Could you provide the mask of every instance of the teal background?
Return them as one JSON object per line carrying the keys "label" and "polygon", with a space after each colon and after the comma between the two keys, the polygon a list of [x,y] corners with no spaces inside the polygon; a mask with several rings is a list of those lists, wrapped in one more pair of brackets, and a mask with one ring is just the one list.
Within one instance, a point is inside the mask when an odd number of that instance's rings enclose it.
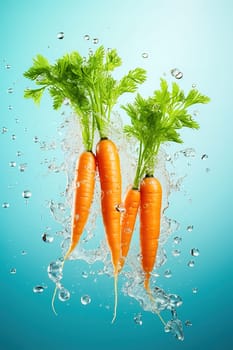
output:
{"label": "teal background", "polygon": [[[0,24],[1,32],[0,67],[0,127],[8,127],[8,133],[0,134],[1,170],[0,203],[9,202],[9,208],[0,208],[0,262],[0,291],[0,350],[75,349],[171,349],[233,349],[232,326],[232,243],[232,132],[233,52],[232,47],[233,25],[233,3],[227,0],[167,1],[148,0],[140,1],[120,0],[78,1],[16,1],[10,0],[1,2]],[[46,205],[48,199],[57,199],[67,183],[63,173],[49,175],[43,162],[46,157],[62,160],[63,156],[59,148],[53,151],[42,151],[32,139],[36,136],[47,142],[58,141],[57,128],[61,120],[58,113],[53,111],[49,98],[44,98],[39,108],[23,98],[23,91],[29,84],[21,75],[31,65],[32,59],[38,52],[53,60],[74,49],[86,53],[89,47],[96,47],[82,38],[87,33],[106,47],[116,47],[123,60],[122,72],[137,66],[147,69],[149,77],[141,93],[149,94],[158,86],[159,78],[165,73],[170,77],[170,69],[177,67],[185,74],[180,84],[186,91],[194,82],[199,90],[211,97],[211,103],[197,108],[200,113],[198,117],[201,127],[198,132],[183,132],[184,147],[193,147],[197,151],[184,186],[192,200],[192,205],[187,205],[187,198],[179,193],[173,193],[170,202],[169,215],[182,223],[178,235],[182,236],[181,257],[177,260],[170,254],[173,248],[172,237],[165,246],[168,256],[168,262],[164,268],[171,268],[173,277],[162,282],[171,292],[179,294],[184,301],[179,310],[179,319],[192,321],[192,327],[184,327],[185,341],[179,342],[169,334],[165,334],[157,318],[151,314],[143,311],[137,302],[121,294],[119,299],[118,320],[111,326],[113,296],[111,279],[105,276],[98,277],[96,282],[91,274],[87,279],[81,278],[81,271],[89,269],[84,262],[75,262],[67,268],[66,284],[73,293],[69,303],[58,303],[59,314],[56,318],[50,307],[53,285],[47,276],[47,265],[60,254],[60,239],[56,237],[52,244],[44,244],[41,239],[42,233],[47,230],[53,235],[60,229],[60,224],[53,220]],[[196,258],[196,266],[191,270],[187,266],[189,250],[194,247],[199,247],[200,256]],[[93,301],[85,307],[80,302],[80,295],[89,294]],[[33,294],[32,288],[43,283],[47,286],[43,294]],[[32,191],[32,197],[26,202],[21,194],[26,188]],[[138,312],[142,313],[142,326],[135,324],[133,319]],[[22,162],[29,165],[23,174],[17,169]],[[185,159],[177,171],[181,172],[188,167]],[[56,34],[61,31],[65,32],[64,40],[58,40]],[[186,233],[186,227],[190,224],[194,225],[193,233]],[[18,164],[15,168],[8,167],[11,160]],[[200,160],[203,153],[209,154],[206,161]],[[142,59],[142,52],[148,52],[148,59]],[[15,275],[10,274],[11,267],[18,269]],[[12,94],[6,93],[9,86],[15,90]],[[193,295],[192,287],[198,287],[198,293]],[[173,145],[171,149],[175,152],[179,147]],[[16,134],[16,140],[12,140],[11,134]],[[21,156],[15,155],[19,151],[23,152]],[[10,70],[4,67],[10,63]],[[22,250],[27,251],[26,255],[21,254]],[[101,232],[102,226],[96,228]]]}

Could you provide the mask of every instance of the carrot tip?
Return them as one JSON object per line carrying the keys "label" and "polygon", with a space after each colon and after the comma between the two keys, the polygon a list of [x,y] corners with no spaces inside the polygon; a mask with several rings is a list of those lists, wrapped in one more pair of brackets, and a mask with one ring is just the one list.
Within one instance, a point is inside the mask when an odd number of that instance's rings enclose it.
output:
{"label": "carrot tip", "polygon": [[111,322],[113,324],[115,321],[117,314],[117,310],[118,296],[118,292],[117,288],[118,282],[118,273],[115,273],[114,278],[114,296],[115,294],[114,309],[113,318]]}

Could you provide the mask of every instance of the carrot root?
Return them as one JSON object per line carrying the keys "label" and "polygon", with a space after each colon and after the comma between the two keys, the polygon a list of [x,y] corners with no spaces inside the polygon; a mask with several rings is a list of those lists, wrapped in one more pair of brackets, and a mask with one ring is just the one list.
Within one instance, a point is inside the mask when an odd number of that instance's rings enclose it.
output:
{"label": "carrot root", "polygon": [[111,323],[113,324],[115,322],[117,314],[118,297],[118,273],[115,273],[114,278],[114,309],[113,318]]}

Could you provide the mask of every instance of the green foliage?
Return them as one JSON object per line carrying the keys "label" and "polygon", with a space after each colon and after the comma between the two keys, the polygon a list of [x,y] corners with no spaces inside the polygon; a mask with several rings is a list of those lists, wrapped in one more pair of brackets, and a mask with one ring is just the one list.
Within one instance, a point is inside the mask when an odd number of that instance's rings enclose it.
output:
{"label": "green foliage", "polygon": [[137,173],[135,179],[135,186],[138,187],[140,179],[147,174],[153,173],[156,157],[161,143],[172,141],[172,142],[183,143],[178,130],[186,127],[198,130],[199,126],[187,109],[189,106],[199,103],[208,103],[210,99],[206,96],[201,94],[195,89],[191,89],[189,93],[185,96],[184,92],[180,88],[177,83],[173,83],[170,92],[168,84],[165,79],[161,79],[159,90],[154,91],[153,96],[146,99],[139,94],[136,97],[134,103],[130,104],[126,104],[123,108],[127,113],[131,120],[131,125],[125,126],[124,131],[128,136],[136,138],[140,144],[140,148]]}
{"label": "green foliage", "polygon": [[44,91],[47,89],[51,96],[53,101],[53,108],[56,109],[60,108],[65,98],[69,99],[70,103],[80,120],[84,145],[88,149],[92,149],[95,128],[97,127],[101,137],[105,137],[108,124],[109,124],[111,111],[117,102],[119,97],[126,92],[135,92],[139,84],[143,83],[147,77],[144,69],[137,68],[128,72],[123,78],[118,81],[112,76],[112,72],[123,63],[114,48],[106,50],[101,45],[93,54],[89,55],[88,59],[84,59],[78,52],[74,52],[67,54],[60,58],[52,65],[41,55],[37,55],[33,61],[33,65],[23,75],[34,82],[41,87],[38,89],[26,89],[24,96],[27,98],[32,98],[35,103],[39,103]]}

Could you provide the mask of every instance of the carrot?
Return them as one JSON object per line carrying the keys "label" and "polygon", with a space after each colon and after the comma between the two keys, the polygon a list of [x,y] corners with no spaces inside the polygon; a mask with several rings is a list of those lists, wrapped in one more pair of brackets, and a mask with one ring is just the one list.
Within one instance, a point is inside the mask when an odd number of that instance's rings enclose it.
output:
{"label": "carrot", "polygon": [[[72,213],[71,232],[71,236],[70,245],[65,255],[62,263],[61,270],[63,270],[65,262],[69,257],[78,244],[88,219],[89,214],[91,206],[93,199],[95,183],[96,167],[96,162],[95,155],[90,151],[85,151],[81,153],[81,154],[77,162],[75,170],[74,187],[73,204]],[[52,300],[52,308],[55,314],[57,314],[54,305],[55,298],[58,287],[56,284],[53,295]]]}
{"label": "carrot", "polygon": [[145,283],[144,281],[145,288],[148,292],[150,289],[149,284],[150,276],[155,264],[157,251],[158,247],[158,243],[160,232],[161,207],[162,197],[162,189],[160,183],[156,178],[151,176],[146,176],[142,181],[140,185],[141,200],[140,201],[140,238],[141,256],[141,260],[142,268],[145,274]]}
{"label": "carrot", "polygon": [[140,202],[140,193],[138,189],[133,187],[130,187],[127,191],[123,202],[123,206],[124,210],[121,216],[121,254],[119,271],[123,268],[129,250],[132,237],[136,221],[136,219]]}
{"label": "carrot", "polygon": [[90,210],[91,205],[93,200],[95,181],[96,167],[96,163],[95,156],[92,152],[88,151],[84,151],[80,156],[77,162],[75,173],[74,185],[73,206],[73,210],[71,228],[71,240],[69,248],[64,257],[64,261],[68,258],[73,251],[77,245],[83,232],[85,226],[87,222]]}
{"label": "carrot", "polygon": [[114,284],[115,300],[114,313],[112,323],[115,320],[117,307],[117,284],[120,255],[120,246],[121,242],[120,237],[120,213],[117,209],[121,201],[121,187],[122,185],[119,154],[115,145],[111,140],[106,138],[99,140],[101,141],[97,144],[96,153],[97,164],[100,178],[101,192],[101,205],[103,221],[108,245],[111,253],[111,257],[114,273]]}

